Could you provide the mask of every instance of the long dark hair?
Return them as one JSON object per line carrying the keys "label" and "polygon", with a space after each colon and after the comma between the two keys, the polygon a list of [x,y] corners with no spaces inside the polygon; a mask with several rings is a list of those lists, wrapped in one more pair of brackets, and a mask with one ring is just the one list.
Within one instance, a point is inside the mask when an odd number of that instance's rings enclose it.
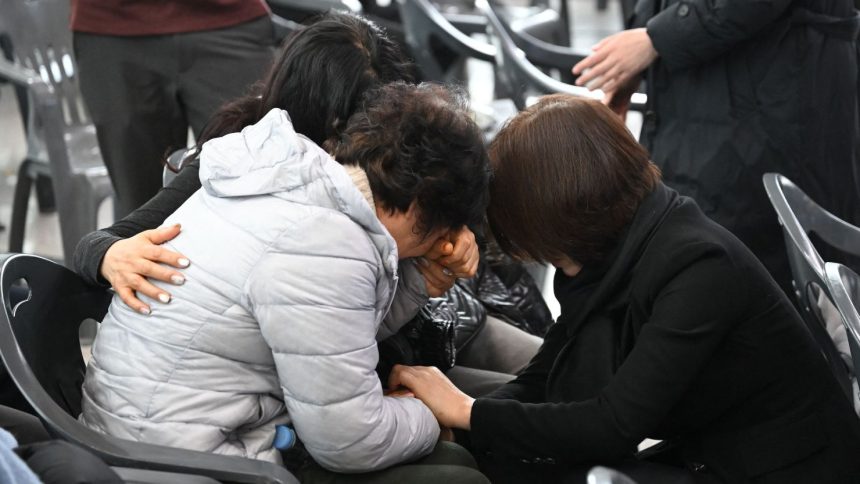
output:
{"label": "long dark hair", "polygon": [[382,29],[366,19],[357,15],[331,11],[317,18],[287,39],[264,80],[252,87],[249,94],[224,105],[212,116],[198,138],[196,146],[189,156],[194,156],[208,140],[238,131],[258,121],[273,108],[285,109],[289,114],[296,130],[319,145],[338,135],[367,92],[391,81],[414,81],[414,67],[406,58],[396,43],[390,40]]}

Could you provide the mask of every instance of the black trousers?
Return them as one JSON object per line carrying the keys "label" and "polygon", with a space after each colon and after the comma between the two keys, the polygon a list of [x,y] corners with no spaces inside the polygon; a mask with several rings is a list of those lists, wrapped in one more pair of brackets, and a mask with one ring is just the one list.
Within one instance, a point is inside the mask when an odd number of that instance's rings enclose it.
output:
{"label": "black trousers", "polygon": [[30,444],[49,440],[51,437],[39,419],[34,415],[2,405],[0,405],[0,427],[12,434],[20,445]]}
{"label": "black trousers", "polygon": [[74,44],[82,95],[96,128],[99,145],[116,193],[115,218],[120,219],[150,199],[162,185],[163,160],[170,151],[186,147],[189,125],[195,135],[199,135],[208,119],[220,105],[245,93],[252,84],[260,79],[271,62],[275,42],[271,19],[264,17],[238,25],[216,30],[157,36],[125,37],[74,33]]}
{"label": "black trousers", "polygon": [[35,444],[18,447],[15,451],[44,484],[122,484],[122,480],[113,470],[97,457],[81,448],[66,442],[54,440]]}
{"label": "black trousers", "polygon": [[598,463],[565,467],[550,465],[522,464],[515,462],[501,462],[494,460],[481,460],[480,469],[490,480],[494,484],[521,484],[544,483],[575,484],[586,484],[589,471],[594,466],[599,465],[617,470],[631,479],[638,484],[716,484],[721,481],[710,475],[697,473],[683,468],[631,458],[625,461],[609,463]]}
{"label": "black trousers", "polygon": [[398,484],[402,483],[419,484],[490,484],[487,478],[478,471],[474,458],[465,448],[450,442],[439,442],[431,454],[413,462],[399,465],[378,471],[359,474],[343,474],[326,470],[311,460],[299,469],[291,469],[302,484]]}

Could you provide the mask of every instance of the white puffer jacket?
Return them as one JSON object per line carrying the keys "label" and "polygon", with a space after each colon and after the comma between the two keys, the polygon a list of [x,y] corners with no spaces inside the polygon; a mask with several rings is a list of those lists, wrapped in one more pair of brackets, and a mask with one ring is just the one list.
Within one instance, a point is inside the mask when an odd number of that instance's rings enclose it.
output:
{"label": "white puffer jacket", "polygon": [[329,470],[355,472],[379,469],[429,453],[437,440],[439,427],[430,410],[417,399],[384,397],[375,369],[378,359],[377,340],[389,336],[412,317],[427,300],[424,282],[411,261],[404,261],[399,272],[396,244],[346,170],[315,144],[295,132],[285,111],[275,109],[255,125],[204,144],[199,173],[203,186],[164,223],[182,223],[182,233],[165,247],[185,254],[193,263],[184,273],[188,281],[181,287],[160,284],[175,297],[168,305],[146,299],[153,309],[151,316],[139,315],[115,297],[97,337],[85,382],[82,421],[92,428],[125,439],[274,461],[281,459],[272,445],[276,424],[290,422],[314,459]]}

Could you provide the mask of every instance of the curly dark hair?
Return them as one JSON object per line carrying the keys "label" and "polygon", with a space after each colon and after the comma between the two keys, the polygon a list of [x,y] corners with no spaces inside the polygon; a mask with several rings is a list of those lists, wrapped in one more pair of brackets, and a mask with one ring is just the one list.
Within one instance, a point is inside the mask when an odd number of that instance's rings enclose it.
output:
{"label": "curly dark hair", "polygon": [[406,212],[414,201],[419,209],[417,229],[422,236],[441,228],[454,228],[478,224],[483,220],[488,200],[489,162],[481,131],[473,120],[465,97],[460,90],[435,84],[424,83],[417,85],[395,82],[371,92],[366,99],[363,108],[351,117],[340,139],[326,145],[337,161],[346,165],[357,165],[365,170],[375,199],[385,210]]}

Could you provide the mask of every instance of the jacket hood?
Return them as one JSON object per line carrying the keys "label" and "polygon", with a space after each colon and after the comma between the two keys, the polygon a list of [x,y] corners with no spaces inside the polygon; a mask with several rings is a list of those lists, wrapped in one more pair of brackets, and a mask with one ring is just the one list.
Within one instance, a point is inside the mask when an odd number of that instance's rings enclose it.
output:
{"label": "jacket hood", "polygon": [[296,132],[287,112],[278,108],[270,110],[258,123],[246,127],[240,132],[213,139],[204,144],[201,151],[199,176],[203,189],[211,196],[221,198],[245,197],[270,195],[290,202],[321,207],[339,211],[364,228],[379,251],[388,270],[396,271],[397,257],[396,243],[378,219],[375,212],[342,166],[320,147],[304,136]]}

